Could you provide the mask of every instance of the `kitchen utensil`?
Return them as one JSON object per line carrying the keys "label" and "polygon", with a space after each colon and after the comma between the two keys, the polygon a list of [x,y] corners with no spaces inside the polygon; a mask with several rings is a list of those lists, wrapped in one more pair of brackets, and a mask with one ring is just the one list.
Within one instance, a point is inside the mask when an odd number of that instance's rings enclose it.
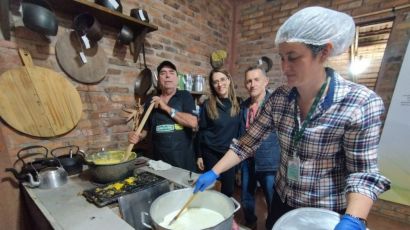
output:
{"label": "kitchen utensil", "polygon": [[80,96],[74,86],[60,74],[52,70],[42,67],[34,66],[30,54],[27,50],[19,49],[19,54],[25,67],[8,70],[0,76],[0,116],[11,126],[19,131],[33,136],[44,137],[49,137],[61,135],[73,129],[81,118],[82,112],[82,105]]}
{"label": "kitchen utensil", "polygon": [[3,0],[1,1],[0,2],[0,18],[1,30],[3,34],[3,36],[6,40],[10,40],[10,21],[9,16],[10,0]]}
{"label": "kitchen utensil", "polygon": [[139,20],[149,23],[149,18],[146,10],[137,8],[135,8],[130,10],[130,16],[138,19]]}
{"label": "kitchen utensil", "polygon": [[[72,32],[65,33],[60,36],[59,37],[56,44],[56,56],[59,63],[62,68],[68,75],[74,79],[79,82],[88,84],[100,82],[105,76],[107,72],[108,68],[108,59],[104,51],[104,49],[97,44],[92,47],[88,49],[85,49],[80,41],[80,37],[73,30]],[[83,52],[84,56],[86,57],[87,63],[83,63],[83,62],[80,58],[80,52]]]}
{"label": "kitchen utensil", "polygon": [[86,199],[100,207],[116,202],[118,198],[128,194],[131,194],[162,183],[167,181],[164,178],[148,172],[142,172],[135,175],[136,176],[131,176],[123,180],[118,180],[115,182],[100,186],[90,189],[85,190],[82,194],[86,197]]}
{"label": "kitchen utensil", "polygon": [[170,221],[169,225],[171,225],[178,219],[180,215],[192,202],[198,193],[193,193],[191,196],[183,206],[181,209],[174,218]]}
{"label": "kitchen utensil", "polygon": [[32,175],[28,174],[30,182],[29,182],[28,186],[33,187],[38,187],[42,189],[50,189],[59,187],[63,185],[67,182],[68,175],[66,171],[64,170],[62,166],[58,166],[60,167],[48,167],[43,169],[39,172],[37,176],[38,180],[34,180]]}
{"label": "kitchen utensil", "polygon": [[277,220],[273,226],[272,230],[299,229],[322,230],[328,229],[333,230],[340,220],[340,215],[337,213],[329,210],[318,208],[299,208],[290,211],[286,213]]}
{"label": "kitchen utensil", "polygon": [[201,75],[195,75],[194,78],[193,91],[198,92],[202,92],[204,90],[205,80],[203,76]]}
{"label": "kitchen utensil", "polygon": [[135,164],[137,156],[135,152],[131,152],[129,157],[127,161],[123,161],[125,152],[123,151],[103,151],[95,153],[85,155],[85,161],[89,167],[89,172],[91,176],[91,180],[95,182],[104,184],[123,179],[127,177],[132,175],[135,168]]}
{"label": "kitchen utensil", "polygon": [[[59,164],[55,158],[47,158],[48,153],[48,149],[46,147],[39,145],[35,145],[31,146],[28,146],[21,149],[17,152],[17,161],[13,164],[14,168],[6,168],[6,171],[12,172],[17,179],[21,182],[28,182],[28,174],[31,174],[37,181],[37,172],[47,167],[58,166]],[[19,168],[20,172],[19,171],[15,168]]]}
{"label": "kitchen utensil", "polygon": [[142,48],[143,54],[144,68],[139,74],[135,83],[134,92],[136,95],[140,96],[144,96],[147,92],[150,87],[151,87],[152,83],[152,71],[148,68],[146,64],[145,53],[145,46],[143,43]]}
{"label": "kitchen utensil", "polygon": [[122,44],[126,45],[130,44],[133,40],[134,38],[134,34],[133,30],[129,27],[125,25],[123,25],[120,31],[117,36],[117,40]]}
{"label": "kitchen utensil", "polygon": [[87,36],[88,39],[94,42],[96,42],[100,40],[103,36],[101,26],[97,19],[92,15],[88,13],[82,13],[74,17],[73,23],[73,27],[76,32],[81,36]]}
{"label": "kitchen utensil", "polygon": [[[74,145],[70,145],[66,146],[60,147],[54,149],[50,151],[50,154],[54,157],[56,157],[61,164],[63,168],[67,171],[68,175],[78,174],[78,173],[82,172],[83,168],[84,157],[85,155],[80,150],[78,146]],[[66,152],[65,153],[67,154],[60,154],[62,153]]]}
{"label": "kitchen utensil", "polygon": [[[149,213],[143,213],[141,216],[144,226],[148,228],[154,228],[157,230],[161,230],[168,229],[159,225],[169,213],[179,210],[184,204],[187,198],[188,198],[192,195],[193,189],[191,188],[186,188],[172,191],[159,196],[151,205]],[[220,214],[224,217],[223,221],[208,229],[223,230],[231,230],[234,213],[240,209],[240,204],[235,200],[219,192],[212,190],[205,190],[207,191],[197,193],[196,198],[192,202],[190,206],[192,208],[203,208],[218,212]],[[154,226],[149,225],[145,220],[145,216],[150,216],[151,219]],[[195,225],[191,228],[194,229]]]}
{"label": "kitchen utensil", "polygon": [[270,72],[268,71],[272,68],[273,64],[272,60],[269,58],[265,56],[262,56],[258,61],[258,66],[261,66],[265,71],[266,72]]}
{"label": "kitchen utensil", "polygon": [[122,5],[120,0],[95,0],[95,3],[99,5],[101,5],[111,10],[117,11],[121,13],[122,13]]}
{"label": "kitchen utensil", "polygon": [[[142,130],[155,104],[156,103],[151,103],[144,115],[141,122],[140,123],[136,131],[139,135]],[[125,161],[129,159],[131,152],[134,146],[134,144],[130,144],[127,149],[123,159],[123,161]]]}
{"label": "kitchen utensil", "polygon": [[27,1],[29,2],[23,1],[22,4],[22,10],[23,22],[26,27],[32,30],[40,33],[46,35],[56,35],[58,30],[58,23],[57,19],[54,14],[50,5],[47,1],[43,0],[39,0],[37,1]]}
{"label": "kitchen utensil", "polygon": [[119,208],[122,218],[135,229],[146,229],[142,223],[141,217],[141,213],[149,211],[150,206],[155,199],[161,195],[165,193],[170,191],[170,186],[171,186],[169,181],[165,179],[161,181],[152,185],[147,188],[128,194],[120,196],[118,199]]}

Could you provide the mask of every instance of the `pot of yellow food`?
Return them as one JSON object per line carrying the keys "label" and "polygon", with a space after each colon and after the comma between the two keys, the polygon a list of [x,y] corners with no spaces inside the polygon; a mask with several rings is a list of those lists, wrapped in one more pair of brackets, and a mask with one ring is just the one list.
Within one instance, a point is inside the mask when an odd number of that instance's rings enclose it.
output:
{"label": "pot of yellow food", "polygon": [[127,161],[123,161],[125,151],[103,151],[95,153],[85,155],[85,160],[89,167],[89,171],[91,175],[91,180],[98,183],[108,183],[120,180],[132,175],[135,168],[135,165],[137,154],[133,151]]}
{"label": "pot of yellow food", "polygon": [[[184,205],[188,199],[193,195],[193,188],[187,188],[185,189],[173,190],[173,191],[163,194],[154,200],[150,207],[149,213],[143,213],[141,221],[145,227],[158,230],[184,229],[197,230],[232,230],[233,218],[235,212],[240,209],[240,204],[235,200],[217,191],[211,190],[207,190],[203,192],[198,192],[195,197],[189,205],[171,225],[170,221],[174,218]],[[151,219],[152,226],[147,223],[148,215]]]}

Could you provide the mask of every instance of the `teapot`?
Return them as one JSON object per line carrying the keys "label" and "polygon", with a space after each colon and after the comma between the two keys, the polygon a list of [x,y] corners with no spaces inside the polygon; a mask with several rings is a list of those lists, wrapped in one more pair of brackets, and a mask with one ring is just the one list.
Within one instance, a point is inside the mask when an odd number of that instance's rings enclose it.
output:
{"label": "teapot", "polygon": [[31,174],[27,174],[29,181],[26,185],[33,188],[38,187],[42,189],[48,189],[55,188],[59,187],[63,185],[67,182],[68,174],[61,165],[58,167],[48,167],[43,169],[39,172],[37,176],[37,180],[34,179],[34,178]]}
{"label": "teapot", "polygon": [[[21,164],[21,169],[19,173],[15,168],[6,168],[5,171],[12,172],[16,179],[22,182],[28,182],[29,180],[28,173],[33,177],[33,179],[37,180],[38,171],[40,171],[45,168],[49,167],[58,166],[58,160],[55,158],[47,158],[48,150],[46,147],[39,145],[33,145],[35,146],[30,146],[20,149],[17,155],[18,160],[14,163],[14,167],[19,164]],[[30,163],[26,163],[28,159],[33,159]]]}

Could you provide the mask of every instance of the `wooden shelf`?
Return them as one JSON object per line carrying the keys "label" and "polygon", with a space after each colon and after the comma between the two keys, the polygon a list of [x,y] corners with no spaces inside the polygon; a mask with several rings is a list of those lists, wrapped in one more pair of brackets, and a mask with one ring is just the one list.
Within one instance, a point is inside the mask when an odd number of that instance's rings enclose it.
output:
{"label": "wooden shelf", "polygon": [[102,25],[109,26],[116,28],[120,30],[124,24],[133,29],[134,33],[134,53],[133,51],[134,62],[136,62],[142,47],[146,34],[150,32],[158,30],[158,27],[149,23],[139,20],[135,18],[116,11],[111,10],[105,7],[86,0],[47,0],[52,6],[54,10],[75,15],[86,12],[92,14]]}

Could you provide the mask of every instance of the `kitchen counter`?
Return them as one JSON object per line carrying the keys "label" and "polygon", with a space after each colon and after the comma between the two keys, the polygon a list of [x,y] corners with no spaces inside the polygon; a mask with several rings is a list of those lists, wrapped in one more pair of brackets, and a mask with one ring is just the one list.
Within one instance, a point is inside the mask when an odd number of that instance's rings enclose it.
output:
{"label": "kitchen counter", "polygon": [[[135,229],[124,221],[118,214],[118,205],[113,205],[100,208],[86,200],[81,194],[84,190],[95,187],[90,181],[82,176],[86,172],[80,175],[69,176],[67,183],[59,188],[51,189],[30,188],[26,186],[23,186],[28,195],[47,220],[53,229],[77,230],[86,229],[115,229],[128,230]],[[189,177],[189,171],[176,167],[166,170],[157,171],[145,166],[136,169],[138,170],[147,171],[163,177],[177,184],[187,187],[191,186],[188,181]],[[199,175],[192,172],[192,178],[196,179]]]}

